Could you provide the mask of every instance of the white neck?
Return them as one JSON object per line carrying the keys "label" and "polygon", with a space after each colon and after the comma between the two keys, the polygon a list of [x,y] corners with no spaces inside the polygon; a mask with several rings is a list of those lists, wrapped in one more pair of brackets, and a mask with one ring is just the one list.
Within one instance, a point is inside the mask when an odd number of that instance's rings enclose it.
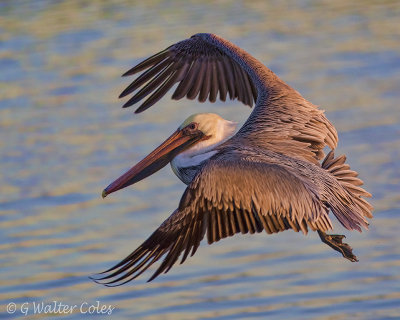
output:
{"label": "white neck", "polygon": [[200,168],[200,164],[208,159],[217,153],[216,147],[224,142],[232,136],[236,128],[236,123],[222,119],[218,122],[213,134],[211,134],[209,139],[204,140],[197,143],[193,146],[177,155],[171,162],[171,166],[173,171],[185,184],[189,184],[192,180],[197,172]]}
{"label": "white neck", "polygon": [[217,152],[216,150],[212,150],[204,153],[196,154],[198,155],[189,156],[183,153],[179,154],[171,161],[171,165],[176,167],[183,168],[189,167],[196,166],[200,165],[203,161],[207,160]]}

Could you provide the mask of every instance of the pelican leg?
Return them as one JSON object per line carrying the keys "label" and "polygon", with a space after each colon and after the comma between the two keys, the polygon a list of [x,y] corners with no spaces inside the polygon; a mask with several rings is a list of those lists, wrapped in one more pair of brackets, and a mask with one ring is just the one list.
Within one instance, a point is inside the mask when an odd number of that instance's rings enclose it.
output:
{"label": "pelican leg", "polygon": [[329,235],[319,230],[317,230],[322,242],[326,244],[343,255],[343,257],[353,262],[357,262],[358,261],[357,257],[353,254],[352,249],[347,243],[343,243],[342,240],[346,236],[342,235]]}

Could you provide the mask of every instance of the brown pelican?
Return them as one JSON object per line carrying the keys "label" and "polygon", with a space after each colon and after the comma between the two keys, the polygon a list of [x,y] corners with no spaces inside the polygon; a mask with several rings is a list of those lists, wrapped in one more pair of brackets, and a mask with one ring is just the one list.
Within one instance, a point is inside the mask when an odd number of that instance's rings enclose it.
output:
{"label": "brown pelican", "polygon": [[[136,165],[104,189],[102,197],[140,181],[170,163],[174,172],[187,186],[177,208],[145,242],[118,264],[106,271],[96,280],[108,285],[120,285],[137,277],[164,255],[164,259],[149,281],[169,270],[183,253],[181,263],[195,253],[206,233],[209,244],[238,233],[258,233],[264,230],[269,234],[291,229],[307,234],[308,230],[317,231],[322,241],[339,252],[350,261],[358,261],[350,246],[342,241],[344,235],[329,235],[324,233],[332,228],[329,211],[335,216],[346,229],[361,231],[361,227],[368,228],[367,218],[372,218],[372,206],[362,198],[372,196],[359,186],[363,183],[345,162],[345,156],[335,157],[333,151],[337,144],[337,132],[322,111],[302,97],[299,93],[281,80],[269,69],[245,51],[230,42],[215,35],[202,33],[177,43],[143,61],[124,74],[126,76],[142,72],[122,93],[120,98],[138,90],[123,106],[128,107],[149,96],[135,112],[142,112],[160,100],[173,85],[178,83],[172,99],[186,98],[215,102],[219,93],[220,100],[225,101],[228,94],[231,99],[236,99],[251,107],[255,102],[255,108],[243,126],[234,134],[236,124],[217,115],[208,113],[192,115],[162,144]],[[322,162],[325,145],[332,149]]]}

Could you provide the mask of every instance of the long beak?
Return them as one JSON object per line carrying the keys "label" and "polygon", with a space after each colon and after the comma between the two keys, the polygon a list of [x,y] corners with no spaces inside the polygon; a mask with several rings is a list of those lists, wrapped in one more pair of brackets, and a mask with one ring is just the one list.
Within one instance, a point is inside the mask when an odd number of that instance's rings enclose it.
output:
{"label": "long beak", "polygon": [[189,135],[185,135],[183,131],[178,129],[157,148],[141,161],[113,182],[103,190],[102,195],[103,198],[109,194],[133,184],[153,174],[165,166],[179,153],[190,146],[204,136],[200,130],[195,134]]}

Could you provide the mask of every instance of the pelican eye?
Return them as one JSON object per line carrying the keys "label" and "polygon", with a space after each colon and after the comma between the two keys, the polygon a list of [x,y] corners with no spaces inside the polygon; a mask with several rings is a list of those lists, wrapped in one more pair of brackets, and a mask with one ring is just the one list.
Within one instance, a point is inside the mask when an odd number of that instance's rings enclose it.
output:
{"label": "pelican eye", "polygon": [[194,122],[192,123],[191,123],[186,127],[191,131],[193,131],[197,129],[198,128],[198,124]]}

